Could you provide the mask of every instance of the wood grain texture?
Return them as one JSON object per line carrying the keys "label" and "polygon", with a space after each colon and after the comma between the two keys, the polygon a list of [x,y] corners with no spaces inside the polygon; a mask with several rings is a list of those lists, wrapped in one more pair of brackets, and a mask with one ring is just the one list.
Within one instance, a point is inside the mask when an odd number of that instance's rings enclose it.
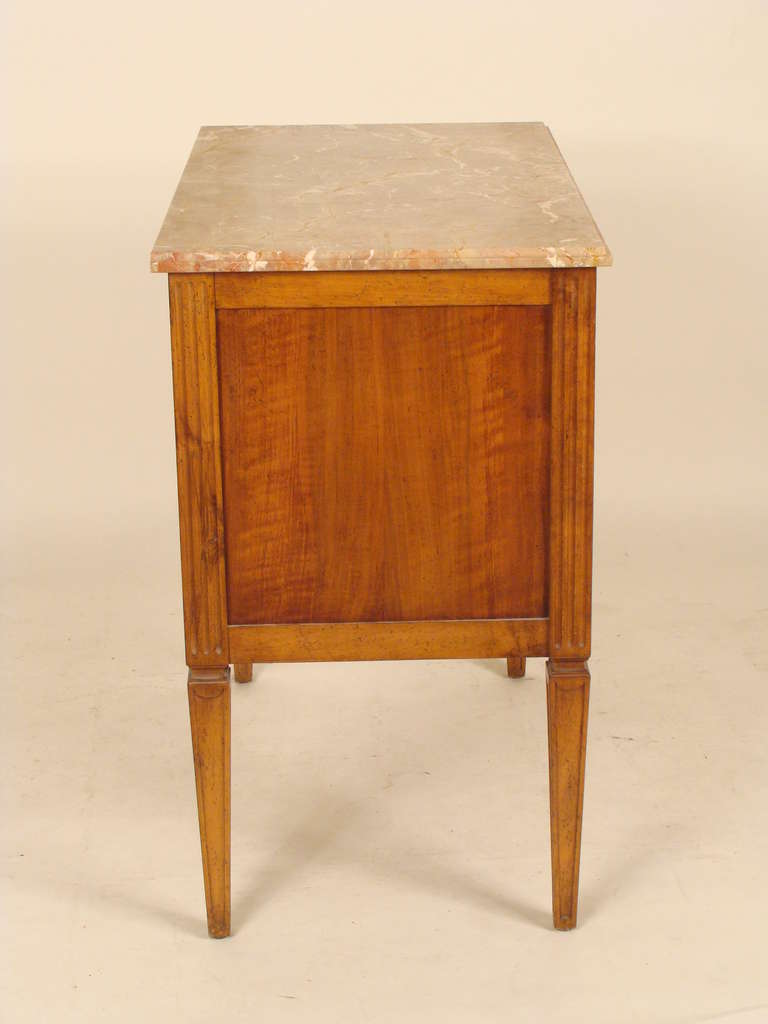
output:
{"label": "wood grain texture", "polygon": [[249,662],[234,663],[234,677],[236,682],[241,684],[251,682],[253,677],[253,665]]}
{"label": "wood grain texture", "polygon": [[525,676],[526,668],[526,658],[522,656],[507,656],[507,673],[509,678],[522,678]]}
{"label": "wood grain texture", "polygon": [[543,617],[548,609],[549,399],[549,313],[544,306],[218,310],[222,400],[222,436],[230,624],[390,621]]}
{"label": "wood grain texture", "polygon": [[183,597],[187,664],[191,666],[223,666],[228,663],[225,558],[224,547],[219,405],[213,275],[192,274],[188,275],[169,275],[170,310]]}
{"label": "wood grain texture", "polygon": [[550,654],[554,659],[587,659],[590,653],[592,572],[594,376],[595,269],[573,269],[553,272],[552,293],[551,486],[550,491],[549,586]]}
{"label": "wood grain texture", "polygon": [[576,926],[577,915],[581,836],[590,674],[585,662],[561,662],[549,660],[547,664],[547,716],[548,720],[553,918],[555,929],[568,930]]}
{"label": "wood grain texture", "polygon": [[457,270],[453,271],[392,271],[318,272],[310,274],[270,273],[219,273],[215,275],[216,308],[293,307],[351,307],[463,305],[547,305],[550,300],[550,270]]}
{"label": "wood grain texture", "polygon": [[546,619],[514,620],[493,620],[398,622],[370,622],[290,625],[234,626],[229,629],[230,651],[239,661],[274,662],[503,657],[512,649],[531,656],[543,656],[547,651],[548,624]]}
{"label": "wood grain texture", "polygon": [[188,691],[206,904],[209,935],[218,939],[230,934],[230,833],[231,825],[230,800],[230,690],[228,667],[218,671],[218,678],[211,671],[200,674],[190,669]]}

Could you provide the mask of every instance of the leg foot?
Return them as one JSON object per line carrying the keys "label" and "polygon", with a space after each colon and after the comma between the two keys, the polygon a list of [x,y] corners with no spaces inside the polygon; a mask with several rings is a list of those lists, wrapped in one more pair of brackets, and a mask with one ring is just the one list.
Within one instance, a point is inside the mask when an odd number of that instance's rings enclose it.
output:
{"label": "leg foot", "polygon": [[234,663],[234,678],[237,683],[247,683],[252,681],[253,675],[253,667],[252,663]]}
{"label": "leg foot", "polygon": [[209,936],[218,938],[230,935],[230,697],[229,668],[208,670],[190,669],[188,690],[206,904]]}
{"label": "leg foot", "polygon": [[525,676],[526,666],[526,658],[521,656],[507,656],[507,672],[509,677],[514,678],[521,678]]}
{"label": "leg foot", "polygon": [[547,699],[549,755],[553,916],[555,929],[568,930],[576,926],[587,722],[590,675],[586,663],[581,661],[549,661],[547,665]]}

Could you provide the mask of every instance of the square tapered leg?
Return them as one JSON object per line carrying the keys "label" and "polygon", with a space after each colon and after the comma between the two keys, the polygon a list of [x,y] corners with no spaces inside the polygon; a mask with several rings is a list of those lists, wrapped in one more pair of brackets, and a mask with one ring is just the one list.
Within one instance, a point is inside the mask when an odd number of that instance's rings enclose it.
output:
{"label": "square tapered leg", "polygon": [[229,668],[210,670],[190,670],[188,686],[190,716],[208,928],[211,937],[220,938],[230,935],[230,691],[229,672]]}
{"label": "square tapered leg", "polygon": [[551,661],[547,661],[547,697],[549,756],[553,913],[554,927],[559,930],[568,930],[576,926],[577,915],[579,870],[590,674],[585,662]]}

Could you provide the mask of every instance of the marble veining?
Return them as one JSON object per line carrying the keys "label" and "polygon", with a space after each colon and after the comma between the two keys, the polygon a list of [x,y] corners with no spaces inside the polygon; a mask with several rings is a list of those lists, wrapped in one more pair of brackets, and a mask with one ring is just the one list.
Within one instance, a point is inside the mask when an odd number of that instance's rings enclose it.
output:
{"label": "marble veining", "polygon": [[201,127],[151,255],[153,272],[289,271],[562,267],[607,266],[611,255],[547,127],[539,123]]}

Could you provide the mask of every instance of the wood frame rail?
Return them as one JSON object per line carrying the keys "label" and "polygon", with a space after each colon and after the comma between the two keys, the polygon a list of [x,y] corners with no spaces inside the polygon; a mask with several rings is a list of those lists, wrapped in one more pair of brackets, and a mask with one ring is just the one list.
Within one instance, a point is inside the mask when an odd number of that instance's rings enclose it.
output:
{"label": "wood frame rail", "polygon": [[479,658],[505,657],[511,654],[542,657],[546,654],[549,623],[545,618],[532,619],[509,619],[336,623],[286,625],[241,625],[228,627],[230,657],[237,662],[284,662],[307,661]]}
{"label": "wood frame rail", "polygon": [[551,270],[525,270],[381,271],[290,273],[215,273],[215,304],[217,309],[266,308],[308,308],[397,306],[548,305],[551,300]]}

